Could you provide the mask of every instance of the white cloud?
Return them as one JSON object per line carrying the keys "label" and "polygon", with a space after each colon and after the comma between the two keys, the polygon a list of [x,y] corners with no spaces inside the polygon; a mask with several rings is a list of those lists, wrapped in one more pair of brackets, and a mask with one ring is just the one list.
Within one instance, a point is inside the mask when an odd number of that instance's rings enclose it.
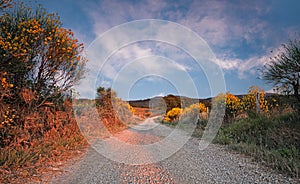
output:
{"label": "white cloud", "polygon": [[113,0],[104,0],[97,3],[87,3],[86,10],[94,21],[94,31],[96,35],[100,35],[105,31],[114,26],[128,22],[130,20],[147,19],[151,19],[160,16],[161,12],[167,5],[167,3],[163,1],[157,0],[138,1],[134,3],[133,2]]}
{"label": "white cloud", "polygon": [[261,14],[265,14],[269,11],[262,11],[262,7],[267,7],[266,3],[261,1],[242,3],[236,3],[225,1],[192,1],[189,7],[188,13],[184,16],[175,20],[178,22],[190,28],[196,32],[207,41],[210,46],[212,46],[213,50],[217,52],[217,55],[221,55],[225,47],[228,50],[238,48],[243,44],[251,47],[254,46],[258,48],[263,48],[264,45],[255,45],[257,40],[267,41],[271,36],[273,31],[271,26],[267,22],[262,19],[258,18]]}
{"label": "white cloud", "polygon": [[272,58],[280,53],[280,48],[276,48],[278,49],[267,49],[270,50],[274,50],[274,52],[265,55],[259,56],[253,56],[247,59],[238,59],[234,58],[230,59],[222,59],[218,58],[216,61],[216,62],[222,69],[231,71],[233,70],[238,71],[239,77],[239,78],[243,78],[247,77],[244,75],[247,73],[254,74],[252,75],[256,74],[256,68],[259,68],[266,64],[266,63],[270,61],[270,58]]}
{"label": "white cloud", "polygon": [[132,44],[132,45],[125,47],[121,49],[117,52],[115,54],[119,57],[123,59],[134,59],[143,57],[153,55],[152,49],[150,48],[142,48],[137,45],[139,44]]}
{"label": "white cloud", "polygon": [[[241,3],[237,3],[225,1],[203,1],[195,0],[187,2],[185,1],[180,1],[169,3],[157,0],[153,1],[151,0],[136,2],[103,0],[97,3],[87,3],[86,10],[94,21],[93,30],[94,34],[98,36],[113,27],[133,20],[142,19],[164,19],[176,22],[185,26],[191,29],[205,39],[215,53],[217,57],[215,61],[222,69],[230,71],[237,71],[240,78],[246,78],[247,74],[256,75],[256,68],[261,66],[269,60],[270,54],[264,54],[270,51],[271,44],[280,43],[281,38],[277,36],[281,31],[274,31],[274,27],[263,18],[271,9],[266,2],[260,1]],[[146,47],[139,43],[127,46],[118,50],[113,50],[120,47],[121,40],[125,41],[129,36],[125,34],[119,33],[106,38],[105,43],[92,52],[99,53],[101,49],[105,51],[115,51],[115,55],[110,58],[109,62],[97,61],[102,62],[105,66],[103,72],[106,77],[113,79],[126,64],[137,58],[142,58],[147,56],[156,55],[168,56],[175,61],[170,69],[174,71],[174,67],[176,70],[187,71],[194,67],[183,62],[187,55],[177,50],[162,46],[166,43],[158,43],[154,46]],[[179,45],[186,41],[184,37],[191,33],[172,34],[175,29],[167,29],[168,25],[155,33],[158,38],[163,38],[172,40],[172,44]],[[150,61],[149,62],[139,63],[136,67],[143,71],[151,70],[159,73],[163,73],[162,66]],[[192,40],[190,40],[188,48],[194,51],[203,49]],[[96,72],[99,68],[99,63],[89,64],[95,72],[91,74],[96,76]],[[203,58],[207,58],[211,53],[204,49],[202,56]],[[163,53],[168,51],[169,55],[163,55]],[[295,29],[285,29],[288,30],[297,30],[297,26]],[[162,51],[157,53],[157,49]],[[168,70],[168,66],[163,66]]]}
{"label": "white cloud", "polygon": [[154,96],[154,97],[158,96],[159,97],[163,97],[167,95],[163,92],[162,92],[160,93],[159,94]]}
{"label": "white cloud", "polygon": [[122,98],[127,99],[128,97],[126,96],[130,90],[132,86],[140,80],[145,79],[152,82],[163,79],[163,80],[168,82],[176,87],[181,93],[186,94],[190,94],[190,96],[196,96],[195,91],[193,91],[193,81],[189,75],[181,65],[177,64],[173,61],[169,60],[169,59],[158,56],[148,56],[150,57],[145,57],[137,59],[129,63],[122,68],[114,79],[113,84],[113,89],[115,89]]}

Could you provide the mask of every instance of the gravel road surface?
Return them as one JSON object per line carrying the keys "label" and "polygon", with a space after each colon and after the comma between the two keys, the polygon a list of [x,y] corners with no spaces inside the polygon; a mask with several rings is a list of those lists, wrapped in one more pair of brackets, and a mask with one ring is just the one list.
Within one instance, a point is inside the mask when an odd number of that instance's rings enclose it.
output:
{"label": "gravel road surface", "polygon": [[[113,154],[118,153],[126,153],[131,154],[128,159],[136,158],[137,160],[142,159],[151,161],[151,155],[147,149],[138,150],[136,155],[131,153],[130,147],[114,145],[109,137],[105,143],[95,143],[87,152],[82,159],[62,169],[65,171],[60,175],[53,177],[50,183],[70,183],[74,184],[97,183],[206,183],[281,183],[299,183],[299,181],[277,173],[262,165],[254,162],[249,158],[242,155],[229,152],[224,146],[211,144],[205,150],[201,151],[198,149],[199,143],[199,139],[194,138],[190,138],[188,142],[178,151],[166,159],[157,162],[140,165],[135,165],[123,163],[109,159],[95,151],[109,145],[115,150]],[[124,142],[134,145],[142,145],[151,144],[159,141],[175,130],[163,125],[157,124],[152,119],[148,119],[142,124],[119,133],[113,137]],[[176,135],[179,140],[184,133],[181,135]]]}

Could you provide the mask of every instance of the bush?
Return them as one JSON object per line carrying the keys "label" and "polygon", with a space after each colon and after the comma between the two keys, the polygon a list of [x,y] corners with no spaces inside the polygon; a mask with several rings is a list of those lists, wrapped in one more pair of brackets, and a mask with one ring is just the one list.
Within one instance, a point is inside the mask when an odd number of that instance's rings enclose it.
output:
{"label": "bush", "polygon": [[[83,75],[85,60],[81,55],[83,51],[83,46],[74,36],[72,31],[61,27],[62,23],[57,14],[49,14],[40,6],[35,11],[21,3],[14,8],[0,15],[0,131],[0,170],[15,171],[12,173],[19,173],[16,178],[22,178],[20,171],[14,172],[26,166],[35,167],[35,163],[44,164],[47,160],[55,159],[69,149],[75,148],[84,144],[83,138],[73,117],[70,99],[70,89]],[[6,175],[1,172],[0,183],[10,183]],[[6,5],[12,1],[4,1]],[[3,0],[0,5],[2,11],[2,7]],[[31,177],[35,173],[30,173]],[[28,181],[22,180],[23,183]]]}
{"label": "bush", "polygon": [[182,112],[182,109],[177,107],[176,108],[172,108],[171,110],[167,112],[166,116],[165,121],[174,121],[179,120],[179,118]]}
{"label": "bush", "polygon": [[19,98],[23,90],[30,90],[34,95],[30,102],[30,107],[33,108],[41,106],[46,102],[55,102],[56,99],[63,97],[63,93],[67,91],[82,77],[83,68],[86,61],[81,55],[83,51],[83,44],[79,43],[72,31],[61,27],[62,23],[57,14],[48,14],[45,9],[39,7],[35,10],[30,9],[21,3],[12,10],[7,13],[3,14],[0,18],[0,75],[2,83],[0,90],[7,94],[1,100],[6,103],[15,104],[27,103],[24,98]]}
{"label": "bush", "polygon": [[[133,107],[131,107],[129,103],[123,101],[119,98],[117,98],[117,94],[110,88],[98,87],[97,92],[96,104],[98,111],[100,117],[107,128],[113,133],[119,130],[118,128],[124,128],[128,125],[127,124],[135,120],[133,118],[134,111]],[[115,127],[112,130],[111,127]],[[118,130],[115,130],[116,127]]]}

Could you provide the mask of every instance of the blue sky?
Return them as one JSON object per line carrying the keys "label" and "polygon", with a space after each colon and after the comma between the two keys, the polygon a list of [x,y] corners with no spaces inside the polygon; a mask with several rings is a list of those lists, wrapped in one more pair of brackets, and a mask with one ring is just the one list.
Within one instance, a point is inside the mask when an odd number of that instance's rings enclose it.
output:
{"label": "blue sky", "polygon": [[[294,38],[299,35],[300,25],[299,16],[300,1],[295,0],[277,1],[210,1],[192,0],[170,1],[155,0],[137,1],[120,1],[106,0],[102,1],[92,0],[81,1],[77,0],[54,0],[50,1],[42,0],[37,3],[40,3],[50,12],[56,12],[60,15],[64,27],[72,29],[79,40],[85,44],[87,56],[97,54],[101,48],[97,48],[97,39],[114,27],[132,21],[144,19],[158,19],[177,23],[197,34],[207,45],[203,52],[211,50],[215,57],[213,62],[219,66],[224,75],[225,89],[220,89],[236,94],[246,93],[250,85],[256,85],[267,91],[272,90],[272,86],[259,79],[257,69],[262,67],[264,63],[269,61],[270,57],[277,53],[282,43],[287,43],[289,38]],[[91,64],[92,69],[90,75],[98,79],[94,82],[87,78],[89,82],[81,83],[77,88],[82,97],[93,98],[96,86],[100,85],[113,87],[122,99],[143,99],[157,95],[178,94],[193,97],[203,98],[213,96],[220,91],[213,91],[208,78],[209,72],[197,63],[193,57],[179,46],[157,41],[142,40],[119,48],[112,53],[111,57],[107,59],[105,63],[96,60],[91,62],[101,62],[97,64],[98,73],[93,73],[95,65]],[[123,34],[119,34],[104,40],[110,43],[114,43],[115,39],[119,39]],[[147,68],[147,75],[141,76],[136,75],[142,67]],[[163,75],[168,75],[165,71],[171,71],[179,75],[170,75],[171,79]],[[124,82],[128,84],[126,89],[121,87]],[[126,78],[132,78],[127,81],[122,81]],[[181,38],[186,35],[176,35]],[[158,69],[160,66],[163,70]]]}

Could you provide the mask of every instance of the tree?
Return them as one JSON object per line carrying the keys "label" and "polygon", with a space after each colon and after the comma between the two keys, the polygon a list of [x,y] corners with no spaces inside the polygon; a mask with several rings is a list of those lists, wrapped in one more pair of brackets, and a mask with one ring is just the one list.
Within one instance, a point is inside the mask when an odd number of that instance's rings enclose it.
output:
{"label": "tree", "polygon": [[270,62],[265,65],[262,71],[262,75],[263,79],[275,85],[279,89],[280,89],[285,93],[289,95],[292,94],[296,100],[298,105],[298,109],[300,109],[300,95],[299,97],[300,89],[300,40],[294,39],[295,40],[290,40],[288,44],[282,44],[282,51],[275,57],[271,58]]}
{"label": "tree", "polygon": [[12,0],[0,0],[0,12],[7,8],[11,8],[12,6]]}
{"label": "tree", "polygon": [[166,112],[167,112],[173,109],[174,108],[179,107],[177,108],[181,108],[181,98],[177,96],[171,95],[170,93],[170,95],[163,97],[163,98],[165,102],[167,107]]}
{"label": "tree", "polygon": [[12,9],[3,14],[0,18],[0,73],[2,77],[5,75],[5,79],[10,86],[14,86],[9,91],[11,95],[6,102],[13,103],[20,102],[20,93],[25,90],[30,91],[35,95],[34,107],[42,106],[46,101],[52,101],[63,96],[62,94],[68,91],[83,75],[85,59],[82,55],[84,47],[74,36],[72,31],[62,27],[62,22],[57,14],[48,14],[45,9],[40,6],[33,10],[22,3],[17,5]]}
{"label": "tree", "polygon": [[97,88],[97,94],[96,103],[97,107],[102,108],[108,110],[112,110],[112,98],[115,98],[116,96],[115,92],[112,91],[111,88],[107,88],[107,89],[103,87],[102,88],[101,86]]}

